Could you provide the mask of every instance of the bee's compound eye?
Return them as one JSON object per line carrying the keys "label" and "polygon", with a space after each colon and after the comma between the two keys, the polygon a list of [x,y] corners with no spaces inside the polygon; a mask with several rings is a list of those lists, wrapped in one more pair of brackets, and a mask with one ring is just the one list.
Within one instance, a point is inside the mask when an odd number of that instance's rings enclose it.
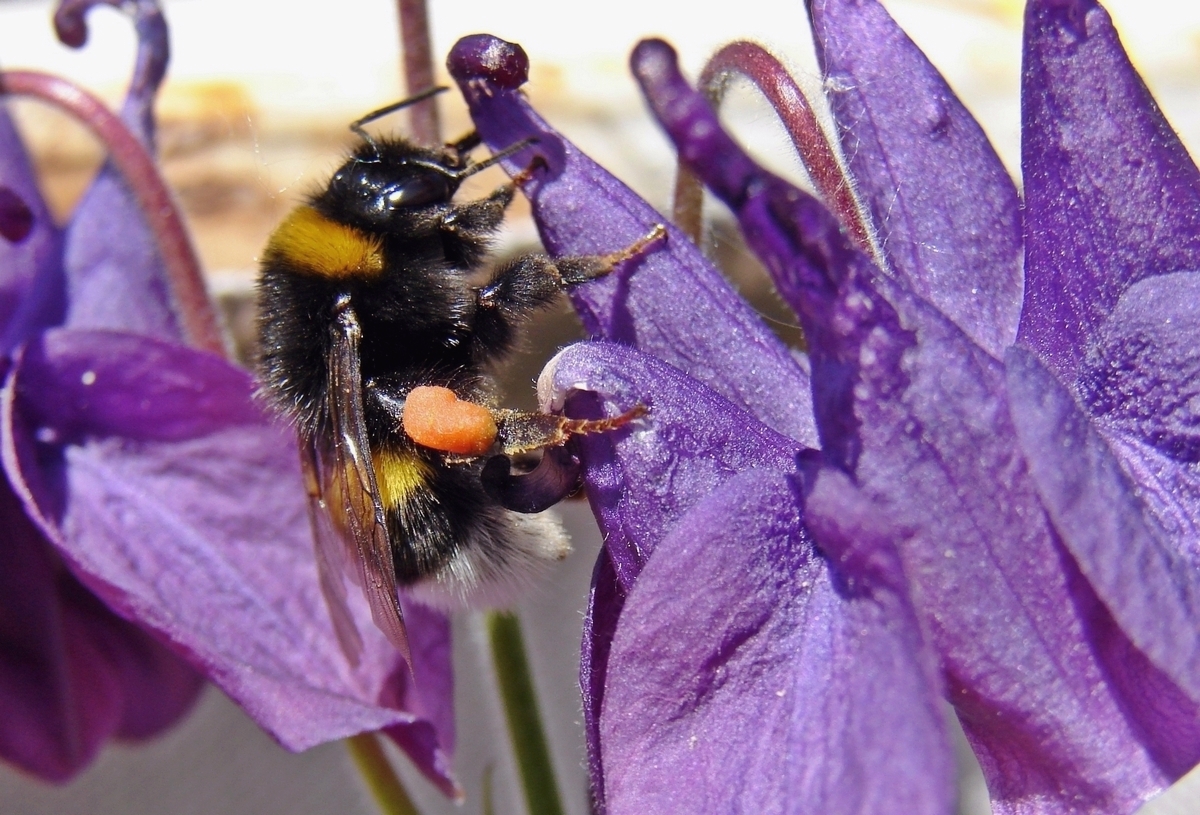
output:
{"label": "bee's compound eye", "polygon": [[402,208],[414,208],[447,201],[452,196],[449,180],[446,176],[430,172],[422,172],[403,179],[388,186],[384,191],[384,198],[388,209],[393,211]]}

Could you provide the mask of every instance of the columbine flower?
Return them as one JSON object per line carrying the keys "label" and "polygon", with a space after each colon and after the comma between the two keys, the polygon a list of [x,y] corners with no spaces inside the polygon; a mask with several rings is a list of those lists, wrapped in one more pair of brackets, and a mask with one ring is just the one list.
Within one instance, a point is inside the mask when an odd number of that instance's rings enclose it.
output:
{"label": "columbine flower", "polygon": [[[642,400],[653,406],[649,428],[618,440],[592,439],[582,452],[608,546],[599,566],[585,643],[583,681],[594,777],[611,811],[638,811],[637,795],[668,788],[664,811],[757,811],[949,811],[938,777],[917,786],[907,773],[939,771],[940,734],[920,718],[931,684],[914,665],[922,631],[985,773],[996,812],[1130,812],[1200,760],[1200,571],[1197,567],[1196,381],[1194,280],[1200,235],[1200,177],[1129,64],[1102,9],[1087,0],[1032,0],[1027,11],[1024,84],[1024,222],[1016,190],[976,124],[915,46],[872,0],[813,0],[814,29],[843,148],[881,252],[865,254],[818,201],[760,169],[724,134],[705,100],[684,83],[664,42],[643,43],[633,61],[652,106],[691,168],[730,206],[805,328],[812,385],[762,333],[672,234],[667,248],[581,296],[587,327],[672,363],[677,371],[620,346],[596,345],[567,350],[545,374],[548,394],[587,391],[619,404]],[[451,62],[482,134],[495,147],[538,133],[550,170],[530,187],[540,228],[551,251],[573,254],[627,244],[656,218],[544,126],[515,93],[524,73],[511,48],[492,39],[461,42]],[[924,768],[891,764],[869,751],[896,747],[905,738],[936,752]],[[696,384],[693,379],[809,447],[789,469],[788,444]],[[924,798],[872,800],[873,784],[900,784]],[[806,628],[801,606],[825,610],[820,625]],[[790,472],[801,500],[797,509],[779,474]],[[858,727],[854,714],[875,717],[881,733]],[[840,630],[853,634],[809,663]]]}
{"label": "columbine flower", "polygon": [[[814,551],[791,478],[798,452],[811,459],[815,442],[807,373],[686,238],[671,228],[665,244],[610,277],[572,293],[587,326],[595,334],[625,343],[586,343],[563,351],[543,377],[546,400],[574,392],[574,408],[617,411],[641,401],[652,408],[647,426],[631,433],[592,436],[583,447],[589,495],[605,533],[606,547],[598,563],[584,636],[582,678],[586,727],[595,794],[610,812],[722,812],[735,802],[746,811],[949,812],[953,801],[953,765],[938,703],[938,683],[911,612],[898,563],[871,528],[882,523],[865,510],[828,526],[829,545],[842,540],[838,555],[863,565],[849,582]],[[482,35],[460,41],[449,59],[481,134],[495,149],[535,135],[548,169],[527,186],[546,246],[555,253],[597,253],[629,245],[662,218],[543,123],[518,93],[528,66],[519,47]],[[821,762],[819,771],[798,761],[800,755]],[[844,500],[833,488],[821,493],[831,501]],[[588,406],[589,394],[608,404]]]}
{"label": "columbine flower", "polygon": [[[129,7],[139,28],[139,58],[121,123],[83,92],[49,76],[5,73],[4,87],[66,103],[109,143],[113,163],[105,167],[64,231],[53,226],[24,153],[7,116],[0,118],[0,331],[7,339],[0,410],[4,480],[0,489],[5,534],[0,546],[0,756],[49,780],[67,778],[87,764],[108,737],[144,737],[167,727],[189,708],[200,683],[179,656],[208,676],[286,747],[296,750],[357,733],[383,729],[449,794],[457,791],[449,766],[454,736],[447,620],[421,608],[408,609],[416,685],[397,653],[374,627],[363,602],[353,609],[365,642],[360,665],[351,667],[341,652],[320,593],[294,438],[255,403],[250,376],[213,353],[183,346],[183,336],[219,352],[219,335],[192,319],[197,309],[167,270],[186,263],[191,250],[143,147],[153,145],[152,102],[166,66],[166,29],[156,5],[148,0]],[[66,2],[55,19],[62,37],[78,46],[86,37],[83,16],[95,1]]]}

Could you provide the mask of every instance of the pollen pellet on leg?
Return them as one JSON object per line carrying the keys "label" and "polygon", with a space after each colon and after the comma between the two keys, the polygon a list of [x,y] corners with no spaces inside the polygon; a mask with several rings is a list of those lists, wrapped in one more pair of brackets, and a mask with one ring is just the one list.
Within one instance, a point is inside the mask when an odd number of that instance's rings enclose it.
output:
{"label": "pollen pellet on leg", "polygon": [[487,452],[497,438],[497,425],[490,411],[484,406],[460,400],[450,388],[434,386],[420,386],[413,389],[406,398],[402,418],[403,429],[414,442],[425,447],[453,454],[476,456]]}

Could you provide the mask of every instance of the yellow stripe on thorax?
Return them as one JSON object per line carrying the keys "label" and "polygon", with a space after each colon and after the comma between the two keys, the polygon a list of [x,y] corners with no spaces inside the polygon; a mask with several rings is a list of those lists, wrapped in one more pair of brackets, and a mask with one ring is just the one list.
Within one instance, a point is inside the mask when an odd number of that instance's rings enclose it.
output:
{"label": "yellow stripe on thorax", "polygon": [[281,260],[325,277],[336,278],[359,276],[375,276],[383,271],[382,243],[379,239],[327,218],[311,207],[302,206],[293,210],[274,232],[268,242],[265,252],[266,261]]}
{"label": "yellow stripe on thorax", "polygon": [[372,451],[373,462],[381,503],[385,509],[391,509],[401,506],[420,490],[428,490],[427,485],[432,473],[428,465],[418,457],[410,452],[405,452],[382,449]]}

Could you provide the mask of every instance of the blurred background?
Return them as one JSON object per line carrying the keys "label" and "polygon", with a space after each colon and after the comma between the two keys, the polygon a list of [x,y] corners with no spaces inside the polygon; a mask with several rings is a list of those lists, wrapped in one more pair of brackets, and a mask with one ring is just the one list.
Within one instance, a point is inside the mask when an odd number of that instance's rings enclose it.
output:
{"label": "blurred background", "polygon": [[[162,167],[183,208],[215,295],[243,354],[249,350],[257,256],[272,228],[304,194],[325,181],[352,141],[346,124],[368,111],[402,97],[396,12],[388,0],[346,0],[324,6],[263,0],[168,0],[164,5],[172,36],[172,62],[158,105]],[[697,4],[683,0],[619,0],[573,5],[568,17],[555,0],[430,0],[434,52],[443,56],[464,33],[489,32],[522,44],[531,58],[530,100],[553,125],[661,210],[668,211],[674,175],[673,154],[647,115],[625,64],[638,38],[660,35],[673,42],[692,77],[716,48],[734,38],[756,39],[784,58],[813,93],[819,88],[802,0],[742,0],[733,15],[696,14]],[[208,689],[193,716],[167,736],[148,745],[108,747],[94,766],[67,787],[49,788],[0,765],[0,813],[131,813],[374,813],[342,745],[326,745],[299,756],[283,752],[216,689]],[[1020,0],[886,0],[885,4],[975,113],[1015,176],[1019,165],[1019,78],[1021,10]],[[562,508],[578,550],[520,609],[567,808],[575,815],[588,812],[576,674],[580,623],[598,537],[585,506],[577,501]],[[492,776],[498,814],[523,812],[477,617],[463,614],[455,626],[460,729],[458,767],[469,801],[457,808],[406,771],[424,812],[479,813],[482,778]],[[1200,146],[1200,4],[1190,0],[1109,0],[1108,7],[1133,58],[1173,124],[1193,151]],[[117,105],[135,56],[132,28],[115,10],[99,9],[91,15],[91,41],[79,52],[54,39],[49,0],[0,0],[0,67],[42,69],[72,78]],[[14,107],[56,215],[64,220],[103,157],[99,147],[83,129],[46,107],[19,101]],[[782,336],[795,340],[794,324],[720,210],[713,208],[709,250]],[[775,170],[803,183],[805,176],[772,112],[747,89],[732,91],[724,117],[754,153]],[[538,322],[525,348],[508,371],[507,400],[514,406],[533,407],[533,379],[554,349],[579,335],[566,306]],[[498,257],[535,248],[537,238],[523,202],[518,200],[500,238]],[[1143,813],[1200,813],[1200,774]],[[963,763],[963,813],[988,812],[977,769]],[[469,130],[464,108],[453,92],[439,98],[447,138]],[[468,196],[502,183],[498,169],[473,178]],[[404,130],[403,114],[380,125]]]}

